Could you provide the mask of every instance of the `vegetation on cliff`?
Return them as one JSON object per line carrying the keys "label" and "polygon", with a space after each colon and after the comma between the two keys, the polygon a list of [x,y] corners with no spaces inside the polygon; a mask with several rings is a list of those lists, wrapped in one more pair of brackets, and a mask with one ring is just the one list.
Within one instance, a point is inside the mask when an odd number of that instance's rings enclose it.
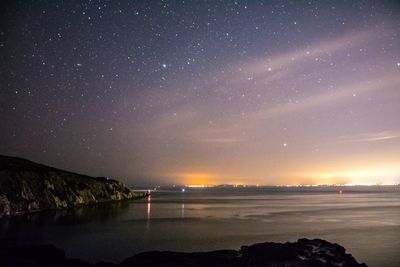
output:
{"label": "vegetation on cliff", "polygon": [[0,216],[13,215],[20,213],[50,209],[61,209],[84,205],[116,200],[123,200],[137,198],[144,194],[134,193],[121,182],[103,177],[97,178],[70,172],[35,163],[25,159],[5,156],[0,156]]}

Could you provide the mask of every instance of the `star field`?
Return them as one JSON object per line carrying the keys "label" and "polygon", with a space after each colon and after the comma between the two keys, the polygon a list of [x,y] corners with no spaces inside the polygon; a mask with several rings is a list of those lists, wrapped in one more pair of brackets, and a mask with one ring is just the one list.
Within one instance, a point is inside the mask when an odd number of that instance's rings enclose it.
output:
{"label": "star field", "polygon": [[1,128],[0,153],[23,157],[62,168],[94,175],[108,175],[132,184],[185,183],[309,184],[322,183],[400,183],[400,5],[395,1],[87,1],[7,1],[1,4],[0,45],[0,112]]}

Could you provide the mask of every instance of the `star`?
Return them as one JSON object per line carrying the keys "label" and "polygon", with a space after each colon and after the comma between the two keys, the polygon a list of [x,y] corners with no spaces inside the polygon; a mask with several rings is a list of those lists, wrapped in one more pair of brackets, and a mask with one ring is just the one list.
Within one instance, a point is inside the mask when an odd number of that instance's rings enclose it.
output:
{"label": "star", "polygon": [[[366,147],[364,158],[383,158],[394,165],[376,163],[375,169],[400,176],[395,166],[400,164],[398,137],[400,107],[398,103],[400,82],[399,14],[388,1],[352,1],[351,5],[342,4],[332,7],[331,1],[295,1],[283,0],[269,6],[260,1],[234,1],[230,4],[223,1],[151,1],[144,5],[137,1],[54,1],[41,1],[39,6],[32,1],[1,1],[0,7],[3,12],[0,33],[0,79],[5,90],[0,90],[0,104],[1,124],[0,153],[21,156],[30,155],[58,165],[68,165],[85,172],[100,172],[99,166],[114,176],[124,177],[130,183],[146,183],[147,176],[165,184],[176,182],[185,183],[183,174],[215,171],[207,176],[215,178],[215,183],[229,183],[233,174],[246,178],[248,183],[278,184],[286,182],[275,177],[288,177],[297,171],[288,167],[299,163],[299,157],[304,157],[304,162],[321,161],[327,171],[350,168],[352,174],[369,165],[367,160],[343,161]],[[261,165],[266,150],[288,164]],[[316,172],[298,164],[298,171],[311,174]],[[81,155],[92,166],[85,166],[79,158],[70,155]],[[319,153],[308,153],[310,147],[320,147]],[[251,177],[265,177],[265,181],[256,181]],[[45,156],[33,154],[46,149]],[[99,159],[99,151],[109,151]],[[125,170],[117,166],[133,166]],[[364,179],[376,180],[371,176]]]}

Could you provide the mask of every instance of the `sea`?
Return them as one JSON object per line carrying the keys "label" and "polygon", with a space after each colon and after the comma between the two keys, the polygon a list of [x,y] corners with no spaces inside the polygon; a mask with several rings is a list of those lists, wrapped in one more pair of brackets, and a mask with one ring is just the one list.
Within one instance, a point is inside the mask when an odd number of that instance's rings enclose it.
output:
{"label": "sea", "polygon": [[207,188],[188,188],[176,186],[174,187],[159,187],[146,199],[131,201],[108,203],[68,210],[32,213],[0,220],[0,243],[5,244],[52,244],[66,251],[67,257],[78,258],[94,263],[99,261],[118,262],[139,252],[154,250],[171,251],[207,251],[221,249],[238,249],[242,246],[262,242],[293,242],[300,238],[318,238],[340,244],[360,262],[364,262],[371,267],[400,267],[400,186],[302,187],[236,187],[226,186]]}

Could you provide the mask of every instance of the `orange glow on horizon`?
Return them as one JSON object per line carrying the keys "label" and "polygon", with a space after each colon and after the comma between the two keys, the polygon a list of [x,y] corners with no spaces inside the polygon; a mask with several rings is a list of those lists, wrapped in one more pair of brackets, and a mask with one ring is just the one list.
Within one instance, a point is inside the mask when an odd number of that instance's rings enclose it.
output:
{"label": "orange glow on horizon", "polygon": [[314,184],[396,184],[400,183],[400,165],[396,164],[390,164],[368,165],[358,164],[361,165],[357,168],[355,163],[352,162],[353,166],[332,167],[328,168],[328,167],[317,169],[311,172],[298,172],[296,176],[300,179],[303,177],[308,177],[312,179]]}
{"label": "orange glow on horizon", "polygon": [[277,175],[271,173],[264,178],[260,175],[254,176],[260,178],[241,178],[239,183],[238,178],[228,174],[224,175],[218,175],[209,173],[195,172],[189,172],[174,174],[179,180],[179,182],[189,187],[208,187],[223,184],[238,185],[236,186],[247,185],[285,185],[290,186],[313,185],[353,185],[400,184],[400,166],[387,166],[378,168],[377,166],[371,166],[367,168],[341,169],[319,167],[321,168],[314,167],[314,171],[309,171],[293,170],[289,173]]}
{"label": "orange glow on horizon", "polygon": [[209,173],[208,173],[207,173],[187,172],[189,173],[182,173],[178,174],[178,177],[182,180],[184,184],[189,185],[192,187],[203,187],[207,185],[212,185],[216,184],[215,176]]}
{"label": "orange glow on horizon", "polygon": [[329,185],[373,185],[380,184],[385,185],[396,184],[400,184],[400,164],[397,157],[376,158],[363,155],[358,157],[324,158],[317,161],[300,160],[295,163],[288,161],[284,164],[269,166],[262,161],[253,160],[250,164],[243,162],[236,164],[228,164],[223,167],[215,166],[211,169],[206,169],[206,163],[204,163],[204,167],[194,166],[185,170],[181,170],[174,172],[169,172],[168,177],[178,184],[194,187],[204,187],[225,184],[241,186],[242,185],[280,186]]}

